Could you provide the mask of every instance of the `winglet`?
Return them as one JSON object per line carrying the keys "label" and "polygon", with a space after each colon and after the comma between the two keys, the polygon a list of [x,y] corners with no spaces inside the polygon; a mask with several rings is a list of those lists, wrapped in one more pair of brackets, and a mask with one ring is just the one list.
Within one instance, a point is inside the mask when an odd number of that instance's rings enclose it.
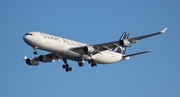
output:
{"label": "winglet", "polygon": [[161,31],[160,32],[161,34],[162,32],[162,34],[166,32],[167,28],[168,27],[165,28]]}

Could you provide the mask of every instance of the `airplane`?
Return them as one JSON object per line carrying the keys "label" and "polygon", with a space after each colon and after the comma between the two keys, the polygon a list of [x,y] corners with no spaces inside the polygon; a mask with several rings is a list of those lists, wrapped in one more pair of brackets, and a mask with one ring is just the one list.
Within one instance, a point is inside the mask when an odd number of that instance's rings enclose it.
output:
{"label": "airplane", "polygon": [[62,60],[65,63],[61,66],[67,72],[72,71],[72,66],[71,68],[66,60],[70,60],[77,61],[79,66],[80,67],[84,66],[84,62],[87,61],[93,67],[97,66],[99,64],[110,64],[130,59],[131,56],[134,56],[150,52],[151,51],[144,51],[136,53],[126,55],[125,53],[127,47],[130,47],[139,40],[143,39],[157,35],[165,33],[167,29],[167,28],[162,29],[164,30],[154,33],[145,35],[132,38],[129,38],[129,33],[125,32],[122,35],[119,40],[98,44],[88,44],[68,39],[48,34],[41,32],[31,32],[27,33],[23,36],[23,40],[30,46],[34,49],[34,55],[38,54],[37,49],[38,49],[50,52],[50,53],[36,57],[32,58],[27,58],[25,55],[24,59],[28,65],[32,66],[36,66],[39,65],[39,62],[46,62],[44,63],[58,61]]}

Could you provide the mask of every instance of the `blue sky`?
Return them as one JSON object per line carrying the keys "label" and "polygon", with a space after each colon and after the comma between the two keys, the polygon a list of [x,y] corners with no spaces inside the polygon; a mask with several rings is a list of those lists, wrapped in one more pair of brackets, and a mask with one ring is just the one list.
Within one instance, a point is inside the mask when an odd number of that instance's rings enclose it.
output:
{"label": "blue sky", "polygon": [[[27,0],[29,1],[21,0],[0,0],[0,37],[1,45],[0,56],[1,60],[0,67],[0,97],[65,97],[111,97],[109,96],[118,97],[180,97],[180,64],[179,60],[180,56],[179,48],[180,46],[178,42],[179,40],[180,10],[180,1],[176,0],[150,0],[146,1],[142,0],[92,0],[88,1],[84,0]],[[91,44],[100,43],[111,41],[118,40],[123,32],[129,32],[131,37],[153,33],[161,30],[165,27],[169,27],[165,34],[150,38],[140,41],[132,47],[127,48],[127,54],[133,53],[146,50],[150,50],[153,52],[150,53],[134,57],[127,61],[117,63],[109,65],[99,65],[95,68],[93,68],[87,63],[84,65],[86,66],[79,68],[77,62],[69,61],[68,62],[74,70],[70,73],[66,73],[62,68],[63,62],[47,63],[48,64],[42,63],[38,66],[32,67],[27,65],[23,60],[23,56],[34,57],[32,48],[25,44],[22,38],[24,34],[30,31],[39,31]],[[39,51],[39,55],[47,53],[43,51]]]}

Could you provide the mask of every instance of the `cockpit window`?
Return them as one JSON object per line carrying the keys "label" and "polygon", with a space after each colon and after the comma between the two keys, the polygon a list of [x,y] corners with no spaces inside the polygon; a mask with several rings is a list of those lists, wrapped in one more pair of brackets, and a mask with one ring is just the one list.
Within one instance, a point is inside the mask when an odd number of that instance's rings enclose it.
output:
{"label": "cockpit window", "polygon": [[34,34],[28,33],[24,34],[27,35],[32,35]]}

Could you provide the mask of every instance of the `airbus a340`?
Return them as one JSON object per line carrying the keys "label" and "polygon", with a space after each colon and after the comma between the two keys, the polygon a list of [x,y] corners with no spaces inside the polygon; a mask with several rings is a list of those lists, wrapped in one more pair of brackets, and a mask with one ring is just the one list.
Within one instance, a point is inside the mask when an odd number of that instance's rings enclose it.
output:
{"label": "airbus a340", "polygon": [[125,54],[126,50],[126,47],[130,47],[139,40],[164,33],[167,29],[168,28],[164,28],[162,31],[150,34],[132,38],[128,38],[130,33],[124,32],[122,35],[119,40],[105,43],[97,44],[90,45],[85,43],[79,42],[72,40],[52,35],[40,32],[31,32],[27,33],[23,36],[23,40],[30,46],[33,47],[34,51],[34,55],[38,54],[37,49],[44,50],[50,52],[50,53],[36,57],[32,58],[27,58],[25,55],[24,59],[28,65],[33,66],[35,66],[39,64],[39,62],[53,62],[56,60],[58,61],[63,60],[64,64],[63,63],[62,67],[66,72],[71,71],[72,71],[72,67],[70,67],[67,61],[68,60],[78,61],[77,62],[80,67],[84,66],[84,62],[87,61],[93,67],[98,65],[96,64],[109,64],[119,62],[125,60],[130,59],[131,56],[133,56],[150,52],[151,51],[145,51],[127,55]]}

